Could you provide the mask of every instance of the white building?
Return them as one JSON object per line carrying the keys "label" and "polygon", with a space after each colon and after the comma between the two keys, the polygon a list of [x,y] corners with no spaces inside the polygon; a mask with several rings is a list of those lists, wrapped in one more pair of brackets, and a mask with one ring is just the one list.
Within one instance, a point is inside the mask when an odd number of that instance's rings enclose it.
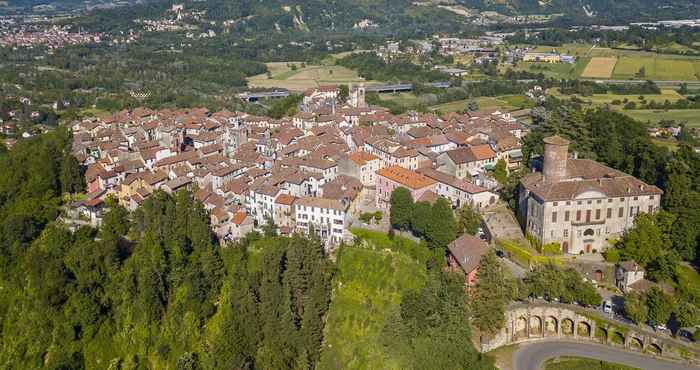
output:
{"label": "white building", "polygon": [[532,235],[543,244],[559,243],[563,252],[572,254],[601,252],[608,248],[609,244],[608,240],[618,239],[628,229],[633,227],[636,216],[640,213],[655,213],[659,209],[662,192],[657,186],[649,185],[634,177],[588,159],[568,159],[568,141],[558,136],[544,138],[544,156],[543,171],[530,173],[522,179],[519,200],[520,219],[526,232]]}
{"label": "white building", "polygon": [[299,198],[294,203],[297,230],[307,234],[312,226],[316,233],[321,239],[331,244],[338,244],[345,238],[345,231],[348,225],[347,206],[340,201],[335,199],[321,198]]}

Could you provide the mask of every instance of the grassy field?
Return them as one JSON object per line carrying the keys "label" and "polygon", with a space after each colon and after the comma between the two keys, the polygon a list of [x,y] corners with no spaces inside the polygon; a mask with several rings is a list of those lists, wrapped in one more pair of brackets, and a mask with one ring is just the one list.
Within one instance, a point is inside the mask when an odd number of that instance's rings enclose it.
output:
{"label": "grassy field", "polygon": [[531,62],[525,62],[521,61],[516,64],[514,69],[526,71],[533,73],[542,73],[547,77],[561,79],[573,79],[579,77],[584,69],[589,64],[590,58],[588,57],[578,57],[575,64],[561,63]]}
{"label": "grassy field", "polygon": [[561,357],[559,358],[547,360],[544,365],[544,370],[636,370],[636,368],[631,367],[619,364],[606,362],[592,359],[575,357]]}
{"label": "grassy field", "polygon": [[700,127],[700,110],[694,109],[689,109],[687,110],[670,110],[666,111],[662,110],[623,110],[621,112],[637,120],[645,122],[657,123],[662,120],[674,120],[678,122],[686,122],[689,127]]}
{"label": "grassy field", "polygon": [[[300,91],[326,84],[344,84],[364,82],[364,79],[358,76],[356,72],[345,67],[333,65],[307,65],[302,68],[302,63],[296,62],[276,62],[266,64],[270,72],[270,76],[264,74],[253,76],[248,79],[249,86],[259,88],[285,88],[294,91]],[[296,70],[291,66],[296,66]]]}
{"label": "grassy field", "polygon": [[[479,104],[479,109],[489,109],[496,108],[505,111],[510,111],[518,109],[522,107],[527,108],[534,106],[534,103],[524,95],[505,95],[507,96],[493,97],[480,97],[475,99]],[[438,111],[443,113],[464,111],[467,107],[469,99],[447,103],[428,107],[434,111]]]}
{"label": "grassy field", "polygon": [[586,66],[581,74],[581,77],[594,78],[610,78],[612,75],[615,68],[617,62],[617,58],[611,57],[593,57],[590,61]]}
{"label": "grassy field", "polygon": [[323,349],[319,369],[400,369],[399,363],[384,352],[381,338],[382,330],[390,313],[398,308],[405,292],[421,288],[426,278],[426,263],[429,253],[427,248],[409,240],[396,237],[392,240],[384,233],[355,229],[352,231],[362,242],[354,246],[343,247],[338,256],[332,301],[327,317],[325,328]]}
{"label": "grassy field", "polygon": [[[664,103],[667,99],[670,102],[675,102],[684,98],[677,91],[669,89],[662,89],[660,94],[630,95],[622,95],[609,93],[607,94],[594,94],[591,96],[585,96],[573,95],[584,101],[592,104],[599,105],[612,104],[614,100],[624,101],[625,99],[639,103],[641,100],[638,98],[641,96],[645,98],[643,99],[650,102],[652,101],[660,103]],[[550,93],[555,96],[561,98],[569,98],[573,96],[569,95],[563,95],[556,89],[551,89]]]}
{"label": "grassy field", "polygon": [[[561,70],[545,73],[552,77],[575,77],[629,79],[678,80],[696,81],[700,79],[700,57],[675,54],[661,54],[656,52],[636,50],[632,48],[625,49],[623,44],[620,48],[608,48],[594,47],[590,44],[565,44],[559,47],[543,46],[536,46],[534,52],[556,52],[567,55],[573,55],[579,58],[577,65],[582,68],[576,73],[561,74]],[[611,75],[602,72],[607,72],[611,62],[601,58],[616,58],[617,62]],[[643,65],[646,70],[646,74],[643,78],[635,76]],[[676,47],[670,44],[668,50],[678,51]],[[523,64],[522,69],[532,70],[533,69]]]}
{"label": "grassy field", "polygon": [[643,77],[637,75],[642,67],[646,70],[643,78],[647,79],[658,80],[698,80],[698,73],[696,67],[700,61],[676,59],[670,59],[655,57],[620,57],[615,67],[612,78],[619,79],[641,78]]}

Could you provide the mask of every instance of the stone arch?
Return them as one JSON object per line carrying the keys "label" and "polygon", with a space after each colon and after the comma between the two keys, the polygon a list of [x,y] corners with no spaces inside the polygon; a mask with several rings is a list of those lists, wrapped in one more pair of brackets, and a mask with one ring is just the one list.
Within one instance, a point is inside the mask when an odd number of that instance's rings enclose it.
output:
{"label": "stone arch", "polygon": [[599,325],[596,329],[596,337],[603,343],[607,343],[609,334],[608,329],[600,326]]}
{"label": "stone arch", "polygon": [[530,325],[529,336],[542,336],[543,332],[543,330],[542,319],[538,316],[534,316],[534,315],[530,317],[529,322]]}
{"label": "stone arch", "polygon": [[649,344],[647,348],[647,351],[653,354],[658,356],[662,355],[662,347],[656,343],[653,343],[653,342]]}
{"label": "stone arch", "polygon": [[623,333],[617,331],[613,331],[611,334],[611,335],[610,339],[612,343],[617,344],[624,345],[625,343],[625,337]]}
{"label": "stone arch", "polygon": [[591,236],[595,235],[595,231],[593,229],[589,228],[590,229],[586,229],[583,234],[585,236]]}
{"label": "stone arch", "polygon": [[591,324],[585,321],[579,321],[577,324],[577,336],[582,337],[590,337],[591,335]]}
{"label": "stone arch", "polygon": [[526,318],[527,317],[521,316],[516,321],[515,330],[514,330],[516,339],[517,338],[524,338],[528,336],[528,322]]}
{"label": "stone arch", "polygon": [[544,323],[544,327],[545,335],[557,335],[558,333],[558,319],[553,316],[547,316],[545,319]]}
{"label": "stone arch", "polygon": [[643,341],[643,340],[637,337],[632,336],[629,340],[629,346],[631,349],[640,351],[644,348]]}
{"label": "stone arch", "polygon": [[561,320],[561,330],[562,334],[567,335],[573,335],[574,333],[574,321],[569,318],[565,318]]}

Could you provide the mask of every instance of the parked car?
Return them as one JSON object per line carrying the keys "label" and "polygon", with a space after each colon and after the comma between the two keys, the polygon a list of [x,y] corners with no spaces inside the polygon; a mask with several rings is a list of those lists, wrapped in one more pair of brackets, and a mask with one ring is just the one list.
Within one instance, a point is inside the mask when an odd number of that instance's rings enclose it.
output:
{"label": "parked car", "polygon": [[602,304],[602,308],[603,312],[608,313],[612,313],[613,309],[612,301],[610,300],[605,300]]}

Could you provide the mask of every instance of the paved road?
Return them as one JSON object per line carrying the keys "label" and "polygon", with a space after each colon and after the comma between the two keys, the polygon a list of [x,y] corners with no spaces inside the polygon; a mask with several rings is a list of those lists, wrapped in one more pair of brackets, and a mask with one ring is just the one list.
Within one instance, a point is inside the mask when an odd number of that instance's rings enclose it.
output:
{"label": "paved road", "polygon": [[513,370],[540,370],[546,360],[561,356],[572,356],[592,358],[625,365],[647,370],[677,370],[700,369],[683,364],[657,359],[652,357],[598,344],[556,340],[547,340],[523,344],[513,353]]}

